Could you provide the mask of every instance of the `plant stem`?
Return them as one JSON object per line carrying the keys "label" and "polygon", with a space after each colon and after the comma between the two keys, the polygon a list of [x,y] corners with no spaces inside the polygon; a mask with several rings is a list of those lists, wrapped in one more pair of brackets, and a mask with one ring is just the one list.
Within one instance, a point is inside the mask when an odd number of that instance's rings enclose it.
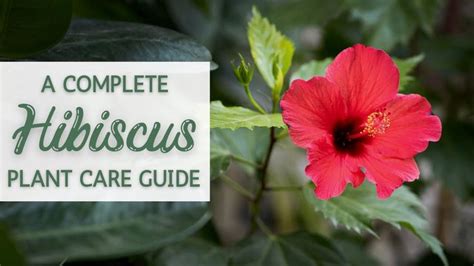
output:
{"label": "plant stem", "polygon": [[221,179],[229,185],[237,192],[241,194],[243,196],[251,201],[253,201],[255,198],[253,194],[230,177],[226,175],[220,175]]}
{"label": "plant stem", "polygon": [[284,128],[286,129],[281,130],[277,135],[276,133],[276,139],[279,140],[284,138],[288,136],[289,134],[288,129]]}
{"label": "plant stem", "polygon": [[278,100],[274,101],[274,103],[272,107],[272,113],[276,113],[278,106]]}
{"label": "plant stem", "polygon": [[275,134],[275,128],[272,127],[270,130],[270,141],[264,161],[262,167],[259,169],[258,176],[260,180],[260,187],[254,199],[251,204],[252,223],[252,227],[250,233],[254,232],[258,225],[259,216],[260,212],[260,203],[263,193],[266,188],[266,177],[269,164],[273,148],[276,141]]}
{"label": "plant stem", "polygon": [[233,155],[231,156],[233,160],[243,163],[256,168],[260,168],[262,166],[254,162],[248,160],[242,157],[235,155]]}
{"label": "plant stem", "polygon": [[265,114],[266,112],[255,99],[254,99],[249,87],[249,85],[244,85],[244,88],[248,98],[252,104],[260,113]]}

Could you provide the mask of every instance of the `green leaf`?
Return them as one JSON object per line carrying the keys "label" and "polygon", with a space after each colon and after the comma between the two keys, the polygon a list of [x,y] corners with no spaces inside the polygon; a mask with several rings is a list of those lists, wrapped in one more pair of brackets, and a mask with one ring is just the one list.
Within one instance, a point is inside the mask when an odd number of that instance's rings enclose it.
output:
{"label": "green leaf", "polygon": [[224,250],[218,246],[210,242],[196,238],[190,238],[183,241],[166,247],[156,254],[151,260],[150,265],[171,266],[193,265],[206,266],[223,266],[228,265],[228,256]]}
{"label": "green leaf", "polygon": [[336,244],[339,249],[343,251],[346,258],[352,266],[377,266],[381,264],[368,252],[369,250],[367,243],[363,237],[346,232],[342,231],[338,231],[331,235],[331,240]]}
{"label": "green leaf", "polygon": [[283,28],[287,29],[310,25],[324,26],[328,22],[340,15],[346,8],[344,4],[344,0],[292,0],[288,1],[280,1],[272,2],[269,8],[269,18]]}
{"label": "green leaf", "polygon": [[332,58],[325,58],[327,59],[319,60],[313,60],[306,63],[302,65],[293,73],[291,77],[291,81],[298,79],[308,80],[315,76],[324,76],[327,66],[332,62]]}
{"label": "green leaf", "polygon": [[231,161],[232,155],[230,151],[216,144],[215,137],[214,138],[215,134],[214,135],[211,131],[211,147],[210,151],[211,179],[214,179],[218,177],[226,171],[229,166]]}
{"label": "green leaf", "polygon": [[241,107],[226,107],[219,101],[211,101],[210,113],[211,111],[210,118],[211,128],[219,128],[230,129],[234,130],[238,128],[247,128],[252,130],[255,127],[272,127],[283,128],[286,126],[283,122],[281,114],[262,114],[252,110]]}
{"label": "green leaf", "polygon": [[71,0],[58,0],[42,1],[20,0],[1,0],[0,5],[0,57],[17,58],[28,56],[50,47],[60,41],[66,32],[70,23],[72,11],[72,4]]}
{"label": "green leaf", "polygon": [[105,0],[100,1],[92,0],[73,0],[73,17],[95,19],[101,20],[118,21],[141,22],[147,20],[134,8],[130,8],[132,7],[131,3],[123,2],[125,1]]}
{"label": "green leaf", "polygon": [[211,61],[211,54],[206,48],[187,36],[168,29],[142,24],[121,22],[86,20],[75,20],[72,24],[70,29],[63,40],[53,48],[32,58],[32,60],[47,61]]}
{"label": "green leaf", "polygon": [[443,253],[439,242],[433,237],[428,234],[426,230],[428,223],[426,219],[424,207],[415,194],[411,192],[405,187],[401,187],[394,192],[391,197],[385,200],[381,200],[377,199],[374,186],[370,185],[367,182],[357,188],[347,187],[345,192],[341,196],[327,200],[320,200],[315,197],[314,192],[314,187],[312,183],[304,187],[304,195],[307,201],[314,206],[315,210],[322,212],[325,217],[333,222],[335,225],[340,224],[344,226],[349,230],[353,230],[359,233],[366,231],[377,237],[371,225],[374,220],[381,220],[390,224],[397,228],[405,227],[414,233],[424,242],[443,260],[444,264],[447,264],[446,258]]}
{"label": "green leaf", "polygon": [[14,241],[8,233],[5,227],[4,227],[0,225],[0,249],[1,253],[0,260],[0,265],[13,265],[17,266],[26,265],[25,261],[23,257],[17,248],[17,247]]}
{"label": "green leaf", "polygon": [[413,4],[416,12],[416,17],[418,21],[420,27],[424,32],[428,34],[432,34],[436,19],[440,12],[443,2],[442,0],[416,0],[411,4]]}
{"label": "green leaf", "polygon": [[328,239],[318,235],[300,232],[288,235],[268,237],[256,235],[249,239],[239,244],[235,249],[232,255],[232,265],[256,265],[289,266],[293,265],[297,266],[314,265],[349,265],[344,256]]}
{"label": "green leaf", "polygon": [[[214,178],[225,172],[229,165],[231,158],[242,165],[247,172],[253,173],[255,169],[255,165],[261,164],[269,144],[269,133],[267,128],[256,128],[252,130],[241,128],[236,130],[222,129],[211,129],[211,172]],[[213,150],[216,157],[212,160],[213,154]]]}
{"label": "green leaf", "polygon": [[[232,9],[228,5],[232,3],[225,3],[222,1],[206,1],[184,0],[179,1],[171,0],[162,1],[166,6],[166,10],[171,19],[180,31],[192,36],[211,49],[219,42],[216,39],[220,37],[219,33],[223,29],[224,25],[228,20],[223,18],[224,14],[227,8]],[[154,5],[160,9],[161,5]],[[242,21],[240,27],[244,22]]]}
{"label": "green leaf", "polygon": [[203,226],[211,218],[206,204],[194,203],[121,203],[99,202],[95,203],[0,203],[0,221],[5,223],[13,229],[12,234],[31,264],[57,264],[66,259],[70,261],[85,259],[118,258],[148,252],[185,238],[194,233]]}
{"label": "green leaf", "polygon": [[441,259],[444,265],[448,265],[448,262],[443,251],[442,246],[438,239],[431,235],[427,232],[426,231],[419,228],[415,227],[411,224],[406,222],[401,222],[400,224],[405,228],[409,230],[414,234],[428,246],[432,251],[435,254]]}
{"label": "green leaf", "polygon": [[421,54],[409,58],[403,59],[393,58],[393,59],[399,70],[400,76],[399,90],[402,91],[406,89],[407,89],[407,85],[414,80],[414,77],[410,75],[410,71],[411,73],[417,65],[423,60],[424,56]]}
{"label": "green leaf", "polygon": [[[276,94],[281,89],[282,84],[280,74],[284,77],[289,70],[294,52],[294,45],[289,39],[278,31],[274,25],[269,22],[266,18],[262,17],[258,10],[254,7],[252,11],[254,15],[248,25],[248,37],[252,56],[257,67],[260,73],[267,84],[273,91],[278,91],[272,94]],[[278,71],[273,70],[278,69]]]}
{"label": "green leaf", "polygon": [[396,44],[407,44],[418,27],[429,33],[433,25],[434,19],[440,7],[440,0],[413,0],[409,1],[401,0],[348,0],[347,3],[351,11],[353,17],[360,20],[363,25],[363,29],[366,35],[368,44],[386,50],[391,50]]}

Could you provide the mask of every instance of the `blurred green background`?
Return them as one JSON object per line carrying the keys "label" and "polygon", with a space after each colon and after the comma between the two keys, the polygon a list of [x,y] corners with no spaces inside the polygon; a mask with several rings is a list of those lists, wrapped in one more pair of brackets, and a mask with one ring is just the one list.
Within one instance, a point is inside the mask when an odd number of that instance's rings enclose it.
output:
{"label": "blurred green background", "polygon": [[[190,36],[206,47],[211,52],[213,61],[220,67],[211,73],[211,99],[223,101],[227,105],[243,105],[249,107],[244,91],[234,77],[230,62],[238,58],[238,52],[250,58],[246,30],[253,4],[295,43],[296,49],[292,70],[309,60],[333,57],[343,49],[356,43],[362,43],[384,49],[394,57],[403,58],[422,54],[424,59],[415,70],[408,91],[422,94],[433,104],[433,110],[443,120],[443,135],[440,142],[432,144],[426,152],[417,157],[423,178],[407,185],[419,195],[426,206],[432,232],[443,244],[451,265],[472,265],[474,259],[474,122],[474,0],[261,0],[257,1],[203,0],[74,0],[72,9],[73,21],[81,18],[133,22],[169,28]],[[383,224],[375,224],[381,239],[349,233],[342,228],[336,229],[314,212],[298,197],[289,191],[264,196],[263,218],[276,232],[290,232],[303,228],[326,236],[331,235],[354,265],[438,265],[440,261],[420,245],[413,236]],[[198,233],[226,245],[231,245],[243,238],[249,228],[249,215],[246,201],[233,191],[218,182],[213,182],[211,206],[214,216]],[[272,157],[271,184],[300,183],[306,179],[303,170],[306,162],[304,152],[297,149],[287,140],[278,144]],[[151,257],[164,256],[162,252],[157,255],[105,258],[98,261],[76,262],[65,265],[148,265]],[[254,96],[268,108],[271,104],[270,96],[261,79],[255,78],[252,85]],[[228,174],[243,184],[251,186],[246,170],[232,164]],[[7,238],[7,233],[1,232],[0,242]],[[163,260],[156,259],[155,265],[162,265]],[[6,254],[3,247],[0,251],[2,257]],[[40,215],[31,219],[42,219]],[[14,229],[15,225],[7,225]]]}

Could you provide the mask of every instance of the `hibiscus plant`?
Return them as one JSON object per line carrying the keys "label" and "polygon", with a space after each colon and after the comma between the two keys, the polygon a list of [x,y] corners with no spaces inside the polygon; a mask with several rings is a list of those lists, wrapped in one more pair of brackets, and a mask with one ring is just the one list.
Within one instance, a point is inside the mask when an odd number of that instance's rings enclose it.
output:
{"label": "hibiscus plant", "polygon": [[[268,242],[268,246],[260,245],[262,254],[250,250],[248,242],[232,257],[237,266],[257,260],[266,265],[287,260],[284,256],[292,256],[291,265],[306,265],[308,261],[327,263],[342,263],[344,255],[338,256],[338,249],[323,241],[323,236],[307,233],[295,233],[287,235],[276,235],[262,219],[262,196],[267,193],[290,191],[301,194],[313,210],[334,223],[360,234],[365,232],[377,236],[372,222],[379,220],[411,232],[429,247],[447,265],[447,261],[439,241],[430,234],[422,202],[402,183],[415,181],[420,175],[414,156],[424,151],[430,142],[437,142],[441,136],[441,120],[432,113],[430,104],[423,96],[416,94],[402,94],[410,71],[421,58],[392,59],[385,51],[359,44],[344,50],[335,58],[309,62],[293,72],[288,87],[286,82],[295,48],[291,40],[280,32],[254,8],[252,17],[248,25],[248,39],[253,62],[249,62],[241,55],[232,64],[235,76],[245,91],[250,108],[239,106],[228,107],[217,101],[211,103],[211,161],[213,178],[222,180],[248,200],[251,212],[252,232],[259,230],[267,237],[251,237],[249,243]],[[304,171],[310,182],[295,185],[289,178],[288,184],[272,185],[269,168],[276,145],[288,138],[297,146],[305,150],[308,163]],[[252,93],[252,84],[255,68],[270,91],[272,104],[264,108]],[[242,185],[227,174],[231,162],[242,165],[257,182],[250,188]],[[239,145],[248,145],[248,139],[255,139],[254,148],[246,151]],[[315,254],[317,246],[328,251]],[[247,136],[246,140],[240,141],[243,135]],[[285,167],[301,167],[289,164]]]}

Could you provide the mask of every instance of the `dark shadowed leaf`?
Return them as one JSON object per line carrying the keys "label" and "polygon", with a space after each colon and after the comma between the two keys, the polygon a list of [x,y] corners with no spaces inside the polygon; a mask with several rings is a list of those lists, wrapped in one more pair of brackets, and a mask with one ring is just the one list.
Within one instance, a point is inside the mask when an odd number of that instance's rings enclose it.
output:
{"label": "dark shadowed leaf", "polygon": [[17,248],[15,243],[7,231],[6,228],[0,225],[0,265],[4,265],[6,266],[11,265],[20,266],[25,265],[25,261],[23,257]]}
{"label": "dark shadowed leaf", "polygon": [[212,48],[212,44],[216,41],[216,36],[221,29],[223,21],[222,16],[224,1],[205,1],[183,0],[179,1],[171,0],[165,0],[166,6],[171,15],[171,19],[179,26],[180,31],[192,36],[207,46]]}
{"label": "dark shadowed leaf", "polygon": [[433,26],[435,16],[439,10],[441,0],[414,0],[410,1],[400,0],[348,0],[347,3],[351,9],[352,16],[358,19],[362,22],[364,30],[366,34],[368,44],[386,50],[391,50],[396,44],[407,44],[417,28],[420,28],[429,34]]}
{"label": "dark shadowed leaf", "polygon": [[152,257],[150,265],[163,266],[178,266],[187,265],[210,266],[223,266],[228,265],[228,256],[224,249],[210,242],[196,238],[190,238],[183,241],[166,247]]}
{"label": "dark shadowed leaf", "polygon": [[64,39],[57,45],[51,49],[32,58],[32,60],[49,61],[211,61],[211,54],[206,48],[190,38],[184,35],[171,30],[150,25],[121,22],[86,20],[77,20],[72,22],[71,26]]}
{"label": "dark shadowed leaf", "polygon": [[472,199],[474,195],[474,175],[472,171],[472,164],[474,161],[474,125],[470,123],[455,122],[443,123],[443,135],[439,143],[430,146],[426,152],[420,155],[421,158],[429,159],[433,168],[433,173],[434,177],[439,179],[459,197],[465,200],[470,198]]}
{"label": "dark shadowed leaf", "polygon": [[256,235],[249,239],[241,243],[235,248],[231,258],[231,265],[261,265],[284,266],[327,265],[349,265],[344,256],[328,239],[318,235],[301,232],[283,236],[275,236],[269,237]]}
{"label": "dark shadowed leaf", "polygon": [[196,203],[117,203],[100,202],[96,203],[0,203],[0,220],[12,228],[12,235],[29,261],[36,264],[57,264],[66,259],[70,261],[86,259],[116,258],[149,252],[168,244],[179,241],[194,233],[203,226],[210,218],[206,204]]}
{"label": "dark shadowed leaf", "polygon": [[367,245],[364,240],[362,237],[355,235],[350,232],[339,231],[332,235],[331,236],[332,241],[336,244],[339,249],[343,251],[345,258],[350,262],[351,266],[376,266],[381,264],[373,256],[373,254],[369,254]]}
{"label": "dark shadowed leaf", "polygon": [[443,5],[443,0],[418,0],[412,1],[416,12],[416,16],[418,23],[420,27],[425,33],[429,34],[433,34],[433,27],[436,21],[436,19],[440,12]]}
{"label": "dark shadowed leaf", "polygon": [[107,20],[118,21],[143,22],[144,20],[142,16],[136,10],[131,2],[120,1],[112,0],[103,0],[99,1],[95,0],[73,0],[73,17]]}
{"label": "dark shadowed leaf", "polygon": [[56,0],[42,1],[20,0],[2,0],[0,3],[0,57],[17,58],[28,56],[50,47],[60,41],[68,29],[71,20],[72,8],[71,0]]}
{"label": "dark shadowed leaf", "polygon": [[290,1],[273,2],[270,8],[269,14],[269,18],[277,24],[281,28],[287,28],[305,25],[315,25],[322,26],[332,19],[340,15],[346,8],[343,0],[288,0]]}

